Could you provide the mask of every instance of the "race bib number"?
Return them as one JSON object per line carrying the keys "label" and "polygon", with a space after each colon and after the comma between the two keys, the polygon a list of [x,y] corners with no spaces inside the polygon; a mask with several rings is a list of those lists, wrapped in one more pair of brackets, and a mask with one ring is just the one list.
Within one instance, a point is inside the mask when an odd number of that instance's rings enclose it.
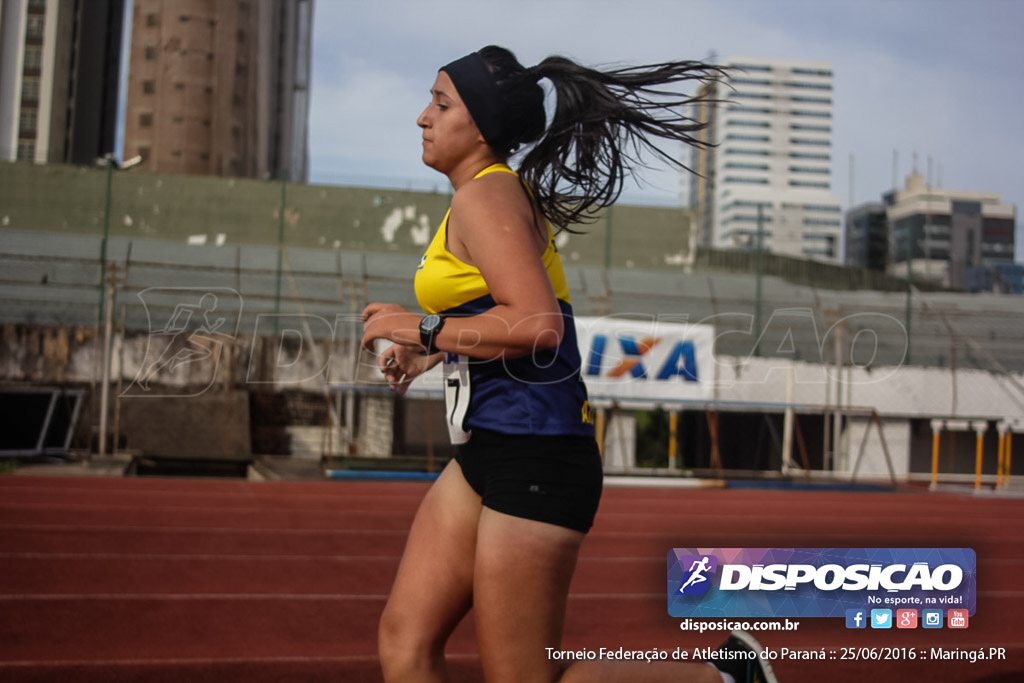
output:
{"label": "race bib number", "polygon": [[445,397],[447,424],[451,443],[456,445],[466,443],[469,439],[470,433],[463,428],[464,419],[469,406],[470,396],[470,381],[468,357],[463,355],[447,353],[443,365],[443,378]]}

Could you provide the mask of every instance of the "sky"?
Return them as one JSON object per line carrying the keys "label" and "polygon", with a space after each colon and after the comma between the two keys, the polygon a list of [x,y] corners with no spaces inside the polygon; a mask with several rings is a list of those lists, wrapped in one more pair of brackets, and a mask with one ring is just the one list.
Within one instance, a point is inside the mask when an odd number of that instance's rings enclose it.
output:
{"label": "sky", "polygon": [[[1024,119],[1024,0],[315,0],[310,121],[310,182],[447,190],[447,179],[421,164],[417,116],[429,100],[429,91],[439,66],[488,44],[503,45],[528,67],[555,53],[593,67],[631,65],[686,58],[720,62],[740,56],[820,61],[831,64],[834,76],[832,190],[845,208],[880,199],[916,167],[937,188],[1001,193],[1003,200],[1024,208],[1024,138],[1018,128]],[[677,206],[685,201],[679,171],[658,169],[642,173],[638,184],[626,188],[620,202]],[[1024,230],[1018,217],[1017,261],[1024,252]]]}

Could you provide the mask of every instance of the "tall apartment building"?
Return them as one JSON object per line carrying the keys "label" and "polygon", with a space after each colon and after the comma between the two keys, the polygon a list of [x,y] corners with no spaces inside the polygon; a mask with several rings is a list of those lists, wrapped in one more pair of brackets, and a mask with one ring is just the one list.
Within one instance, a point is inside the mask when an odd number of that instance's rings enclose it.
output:
{"label": "tall apartment building", "polygon": [[955,289],[967,289],[972,270],[1013,262],[1015,241],[1016,206],[1003,202],[1000,194],[942,189],[929,186],[924,176],[915,171],[907,177],[905,188],[894,190],[884,195],[889,238],[889,271],[896,275],[906,275],[909,257],[912,278],[934,282]]}
{"label": "tall apartment building", "polygon": [[292,180],[305,181],[308,177],[308,119],[313,0],[134,0],[124,148],[124,156],[141,155],[144,169],[163,173],[275,178],[285,174]]}
{"label": "tall apartment building", "polygon": [[124,0],[0,0],[0,160],[93,164],[96,158],[114,152],[116,139],[121,48],[124,23]]}
{"label": "tall apartment building", "polygon": [[841,202],[831,191],[833,76],[829,63],[743,57],[733,57],[724,62],[731,69],[725,78],[705,92],[720,101],[708,110],[710,125],[705,133],[715,146],[697,151],[693,168],[705,171],[705,177],[694,181],[690,196],[698,215],[698,237],[704,245],[722,248],[756,249],[760,246],[771,252],[833,262],[840,256]]}

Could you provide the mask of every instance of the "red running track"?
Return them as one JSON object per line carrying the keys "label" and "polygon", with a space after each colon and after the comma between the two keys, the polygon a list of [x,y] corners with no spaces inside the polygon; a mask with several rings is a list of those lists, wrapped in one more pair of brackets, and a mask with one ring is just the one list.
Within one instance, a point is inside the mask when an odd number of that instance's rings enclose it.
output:
{"label": "red running track", "polygon": [[[269,483],[215,480],[0,476],[0,681],[175,681],[380,681],[375,652],[375,629],[414,511],[427,486],[420,483],[330,481]],[[913,681],[1006,683],[1024,680],[1024,500],[908,491],[900,493],[731,489],[641,489],[609,486],[594,529],[585,543],[570,601],[564,649],[692,649],[716,646],[723,634],[683,632],[666,611],[666,554],[671,547],[973,547],[978,555],[978,609],[966,631],[853,631],[840,619],[803,619],[797,631],[759,634],[771,649],[842,651],[851,647],[1006,649],[1006,660],[905,661],[775,660],[779,681]],[[471,619],[457,630],[449,649],[455,681],[480,679]]]}

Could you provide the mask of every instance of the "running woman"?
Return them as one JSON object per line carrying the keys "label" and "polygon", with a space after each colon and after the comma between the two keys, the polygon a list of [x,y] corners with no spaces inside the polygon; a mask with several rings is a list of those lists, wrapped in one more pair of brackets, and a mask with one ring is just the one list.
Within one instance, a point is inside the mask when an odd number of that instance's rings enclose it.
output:
{"label": "running woman", "polygon": [[[423,163],[447,176],[454,190],[451,205],[415,275],[415,289],[424,317],[393,304],[371,303],[364,309],[364,346],[373,350],[378,339],[393,342],[377,360],[390,385],[401,395],[420,374],[443,362],[449,430],[458,452],[426,494],[417,513],[379,629],[379,654],[386,681],[448,681],[444,645],[472,607],[482,668],[488,683],[547,683],[552,681],[709,682],[775,681],[769,670],[723,672],[708,663],[649,664],[581,662],[565,667],[546,653],[560,647],[569,588],[581,545],[595,518],[602,489],[602,465],[594,434],[593,415],[581,377],[570,296],[554,240],[555,233],[585,223],[619,197],[625,177],[641,164],[643,150],[682,166],[654,145],[658,139],[700,145],[694,134],[704,126],[682,113],[698,100],[672,93],[672,85],[707,82],[720,74],[720,68],[698,62],[674,62],[604,71],[587,68],[563,57],[550,57],[527,69],[505,48],[489,46],[440,68],[430,92],[430,103],[419,117]],[[549,80],[556,100],[552,120],[547,124],[541,79]],[[749,650],[761,647],[746,634],[736,634],[722,648]],[[515,152],[524,153],[516,171],[508,163]]]}

